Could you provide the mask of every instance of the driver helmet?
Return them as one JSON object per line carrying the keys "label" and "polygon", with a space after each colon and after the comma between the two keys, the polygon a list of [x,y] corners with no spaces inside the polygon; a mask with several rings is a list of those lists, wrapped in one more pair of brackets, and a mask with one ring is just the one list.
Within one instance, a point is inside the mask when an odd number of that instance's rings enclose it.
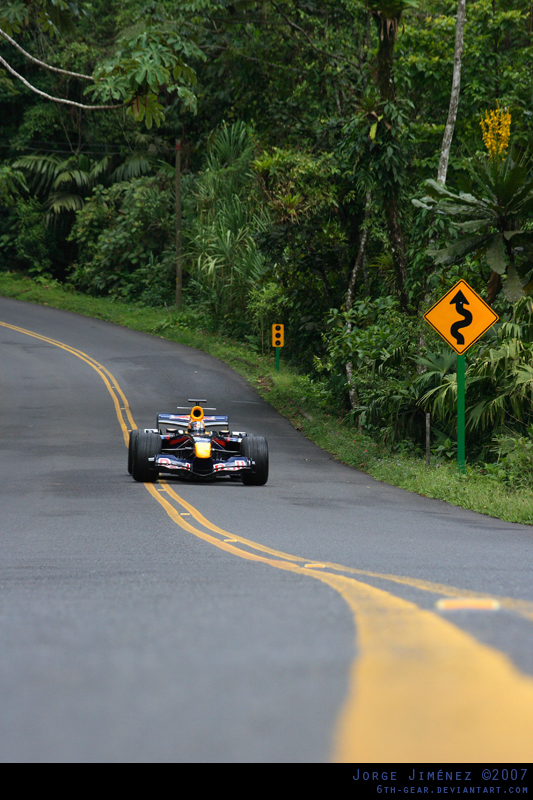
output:
{"label": "driver helmet", "polygon": [[195,435],[200,435],[206,433],[206,428],[202,421],[191,421],[189,425],[189,432]]}

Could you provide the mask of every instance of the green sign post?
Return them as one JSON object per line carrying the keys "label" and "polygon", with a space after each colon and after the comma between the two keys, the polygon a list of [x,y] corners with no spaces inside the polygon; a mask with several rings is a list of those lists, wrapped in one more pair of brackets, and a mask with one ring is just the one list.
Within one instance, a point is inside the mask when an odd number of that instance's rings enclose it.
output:
{"label": "green sign post", "polygon": [[464,280],[459,280],[423,317],[457,353],[457,462],[459,471],[464,474],[466,461],[465,446],[465,353],[499,318],[492,309]]}
{"label": "green sign post", "polygon": [[466,457],[465,448],[465,355],[457,355],[457,463],[459,471],[464,474]]}

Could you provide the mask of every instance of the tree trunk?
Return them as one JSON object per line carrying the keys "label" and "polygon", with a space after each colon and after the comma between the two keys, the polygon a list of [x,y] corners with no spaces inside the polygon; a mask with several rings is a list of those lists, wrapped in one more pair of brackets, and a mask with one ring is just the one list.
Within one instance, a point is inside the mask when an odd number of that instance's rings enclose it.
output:
{"label": "tree trunk", "polygon": [[378,52],[378,65],[377,80],[381,98],[385,101],[394,101],[396,94],[396,89],[394,79],[394,48],[399,18],[390,19],[385,19],[380,16],[375,15],[379,30],[380,41]]}
{"label": "tree trunk", "polygon": [[[457,115],[459,101],[464,29],[466,18],[465,12],[466,0],[458,0],[456,23],[456,31],[453,73],[448,117],[443,136],[440,159],[436,181],[444,185],[446,181],[449,157]],[[429,292],[425,288],[424,301],[425,307],[429,302]],[[419,342],[419,349],[425,345],[425,338],[422,333]],[[418,366],[419,375],[425,368]],[[434,239],[429,243],[434,246]],[[430,273],[435,269],[432,265]]]}
{"label": "tree trunk", "polygon": [[458,0],[456,24],[456,32],[452,86],[450,100],[448,117],[442,141],[440,160],[438,169],[437,182],[445,184],[446,180],[450,151],[458,109],[460,89],[463,43],[463,39],[465,20],[465,10],[466,0]]}
{"label": "tree trunk", "polygon": [[[370,191],[366,194],[364,220],[362,226],[361,238],[357,255],[349,282],[345,305],[346,311],[350,310],[353,304],[355,293],[356,280],[364,262],[369,234],[369,228],[368,223],[371,213],[371,208],[372,196]],[[358,397],[352,383],[353,369],[353,364],[351,360],[346,363],[346,372],[349,396],[351,407],[354,408],[358,405]],[[352,329],[352,324],[348,321],[346,326],[349,334]]]}
{"label": "tree trunk", "polygon": [[488,288],[488,304],[492,306],[492,304],[498,294],[502,288],[502,283],[500,275],[494,271],[492,271],[489,279]]}
{"label": "tree trunk", "polygon": [[[407,312],[408,300],[405,290],[405,284],[407,277],[407,267],[405,242],[400,220],[399,207],[399,188],[395,181],[391,181],[392,186],[385,199],[387,227],[393,262],[397,289],[402,310]],[[381,100],[385,102],[394,102],[396,95],[396,89],[394,79],[394,46],[401,13],[392,18],[385,18],[381,12],[374,12],[373,16],[377,24],[379,37],[377,79]]]}
{"label": "tree trunk", "polygon": [[386,208],[388,231],[397,288],[400,300],[400,304],[403,311],[407,311],[408,303],[408,298],[405,288],[405,284],[407,277],[407,264],[404,239],[399,216],[399,205],[397,192],[391,192]]}
{"label": "tree trunk", "polygon": [[367,192],[365,200],[365,208],[360,243],[356,259],[351,274],[346,297],[345,305],[346,311],[350,310],[353,304],[356,281],[364,260],[369,233],[368,222],[370,215],[372,197],[371,192]]}
{"label": "tree trunk", "polygon": [[175,242],[176,250],[176,277],[175,298],[176,308],[180,308],[182,301],[182,230],[181,207],[181,140],[176,140],[175,149],[175,198],[176,220],[176,238]]}

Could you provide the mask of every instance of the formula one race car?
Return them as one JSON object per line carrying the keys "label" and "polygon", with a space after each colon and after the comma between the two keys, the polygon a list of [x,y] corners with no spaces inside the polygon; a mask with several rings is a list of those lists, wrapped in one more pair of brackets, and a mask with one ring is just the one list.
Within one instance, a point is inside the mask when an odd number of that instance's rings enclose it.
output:
{"label": "formula one race car", "polygon": [[[265,438],[235,431],[229,432],[229,416],[217,415],[206,416],[201,405],[207,400],[188,400],[195,405],[188,414],[157,414],[156,429],[131,430],[128,453],[128,470],[137,482],[155,482],[160,474],[188,479],[212,479],[222,476],[239,479],[246,485],[263,485],[267,482],[269,467],[268,446]],[[216,426],[217,430],[207,430]],[[212,412],[217,409],[205,409]]]}

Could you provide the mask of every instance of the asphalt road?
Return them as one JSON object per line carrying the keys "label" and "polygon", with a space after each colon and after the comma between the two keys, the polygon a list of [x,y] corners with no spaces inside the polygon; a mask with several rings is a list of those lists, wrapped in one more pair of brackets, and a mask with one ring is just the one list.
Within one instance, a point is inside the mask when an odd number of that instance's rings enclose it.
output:
{"label": "asphalt road", "polygon": [[[195,349],[66,312],[0,298],[0,761],[101,761],[256,762],[530,760],[533,753],[533,636],[532,527],[509,524],[389,487],[336,462],[298,433],[229,368]],[[264,488],[221,480],[213,484],[157,483],[150,491],[127,475],[124,426],[154,427],[156,414],[186,404],[187,397],[203,397],[221,413],[229,413],[231,429],[267,435],[272,471]],[[441,609],[435,604],[440,600],[487,601],[484,609]]]}

